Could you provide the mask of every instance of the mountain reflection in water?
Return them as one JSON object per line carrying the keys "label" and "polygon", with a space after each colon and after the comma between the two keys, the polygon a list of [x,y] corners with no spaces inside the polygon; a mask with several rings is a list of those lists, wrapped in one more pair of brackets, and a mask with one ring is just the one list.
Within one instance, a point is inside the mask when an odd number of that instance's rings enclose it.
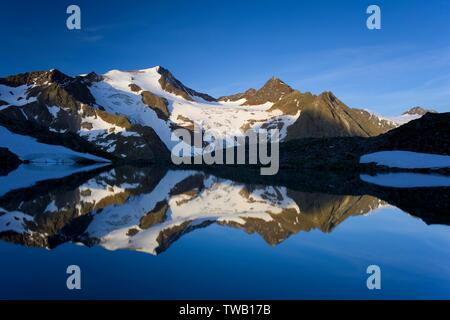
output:
{"label": "mountain reflection in water", "polygon": [[[407,189],[398,190],[367,184],[360,180],[338,179],[331,177],[324,183],[317,179],[310,179],[303,177],[290,177],[285,185],[275,181],[258,181],[250,184],[245,177],[240,181],[224,176],[219,177],[210,172],[186,170],[170,170],[163,168],[122,166],[77,173],[65,178],[40,182],[30,187],[12,190],[0,196],[0,239],[29,246],[51,248],[67,242],[82,243],[88,247],[98,245],[110,250],[125,249],[141,251],[151,254],[158,254],[166,250],[176,241],[188,233],[214,224],[258,234],[270,245],[277,245],[293,235],[317,229],[325,233],[331,232],[350,216],[370,214],[380,207],[394,205],[411,214],[420,217],[427,223],[448,224],[449,200],[449,188]],[[432,201],[431,194],[439,201]],[[330,194],[333,189],[339,194]]]}

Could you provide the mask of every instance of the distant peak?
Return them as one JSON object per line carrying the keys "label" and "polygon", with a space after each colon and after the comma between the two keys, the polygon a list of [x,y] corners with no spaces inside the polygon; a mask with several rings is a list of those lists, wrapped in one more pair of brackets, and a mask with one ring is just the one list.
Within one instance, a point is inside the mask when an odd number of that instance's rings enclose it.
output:
{"label": "distant peak", "polygon": [[188,87],[185,87],[183,83],[174,76],[168,69],[161,66],[157,66],[153,68],[159,74],[160,74],[162,79],[166,79],[162,81],[167,81],[178,87],[183,90],[184,90]]}
{"label": "distant peak", "polygon": [[38,71],[34,76],[37,82],[41,83],[41,82],[45,81],[61,83],[64,83],[73,79],[73,78],[69,76],[57,69],[54,69],[54,68],[47,71],[41,73],[41,75]]}
{"label": "distant peak", "polygon": [[437,111],[430,109],[428,109],[418,106],[411,108],[402,114],[403,115],[421,115],[421,116],[426,114],[427,113],[437,113]]}
{"label": "distant peak", "polygon": [[294,91],[291,87],[277,77],[273,76],[257,91],[252,90],[245,93],[245,98],[247,98],[245,105],[258,105],[270,102],[274,103],[278,101],[287,95]]}
{"label": "distant peak", "polygon": [[283,81],[280,79],[274,76],[272,76],[264,85],[260,90],[269,90],[282,91],[289,92],[293,90],[292,88]]}
{"label": "distant peak", "polygon": [[179,80],[167,69],[161,66],[157,66],[154,68],[161,76],[159,80],[158,80],[160,85],[162,89],[168,92],[181,96],[187,100],[192,101],[194,96],[199,97],[207,101],[216,101],[216,99],[208,95],[194,90],[186,86]]}
{"label": "distant peak", "polygon": [[68,76],[64,74],[64,73],[57,69],[53,68],[47,71],[49,73],[47,74],[58,76],[62,75],[66,76]]}
{"label": "distant peak", "polygon": [[162,66],[157,66],[152,69],[154,69],[160,74],[164,76],[168,76],[171,77],[175,78],[174,77],[172,73],[171,74],[170,70]]}
{"label": "distant peak", "polygon": [[82,78],[90,82],[98,82],[102,80],[104,78],[93,71],[87,74],[82,76]]}
{"label": "distant peak", "polygon": [[287,86],[287,84],[279,78],[275,76],[273,76],[266,82],[266,86],[268,84],[283,84]]}

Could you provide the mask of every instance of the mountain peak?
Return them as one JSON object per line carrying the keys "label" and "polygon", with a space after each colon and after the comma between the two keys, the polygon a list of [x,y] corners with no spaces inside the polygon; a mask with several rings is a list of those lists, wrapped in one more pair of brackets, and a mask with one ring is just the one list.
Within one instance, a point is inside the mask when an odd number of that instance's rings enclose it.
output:
{"label": "mountain peak", "polygon": [[[272,76],[264,85],[261,89],[258,90],[258,92],[267,91],[271,91],[278,94],[285,95],[294,91],[290,86],[280,79],[274,76]],[[274,102],[276,101],[271,101]]]}
{"label": "mountain peak", "polygon": [[269,102],[275,103],[281,99],[285,96],[294,91],[291,87],[284,82],[278,78],[273,75],[268,81],[247,100],[246,105],[256,105],[263,104]]}
{"label": "mountain peak", "polygon": [[194,90],[186,86],[180,81],[167,69],[161,66],[157,66],[154,68],[161,76],[159,82],[162,89],[168,92],[176,94],[188,100],[192,101],[195,96],[203,99],[207,101],[216,101],[216,99],[208,95]]}
{"label": "mountain peak", "polygon": [[268,86],[282,86],[290,88],[286,83],[279,78],[275,76],[273,76],[268,80],[267,80],[263,87]]}
{"label": "mountain peak", "polygon": [[162,68],[159,66],[152,66],[154,67],[144,68],[146,69],[142,69],[136,70],[139,72],[150,73],[155,72],[159,73],[159,68]]}
{"label": "mountain peak", "polygon": [[333,102],[337,101],[338,99],[335,94],[331,91],[326,91],[322,92],[319,96],[320,97]]}
{"label": "mountain peak", "polygon": [[430,109],[428,109],[418,106],[411,108],[403,113],[402,115],[419,115],[421,116],[426,114],[427,113],[437,113],[437,111]]}
{"label": "mountain peak", "polygon": [[250,88],[244,92],[242,92],[226,96],[222,96],[218,98],[218,101],[231,102],[235,102],[239,100],[244,99],[248,100],[249,99],[256,94],[257,90],[253,88]]}
{"label": "mountain peak", "polygon": [[152,68],[156,70],[157,70],[158,73],[163,74],[171,74],[171,72],[166,68],[162,66],[158,65]]}
{"label": "mountain peak", "polygon": [[103,78],[102,76],[97,74],[98,73],[91,71],[93,72],[89,72],[89,73],[82,76],[83,80],[87,81],[91,83],[94,82],[98,82],[102,80]]}
{"label": "mountain peak", "polygon": [[37,71],[33,71],[10,76],[3,78],[1,82],[6,85],[15,87],[26,84],[31,85],[41,85],[47,83],[55,82],[60,84],[64,84],[74,79],[67,75],[56,69],[49,69],[51,70]]}

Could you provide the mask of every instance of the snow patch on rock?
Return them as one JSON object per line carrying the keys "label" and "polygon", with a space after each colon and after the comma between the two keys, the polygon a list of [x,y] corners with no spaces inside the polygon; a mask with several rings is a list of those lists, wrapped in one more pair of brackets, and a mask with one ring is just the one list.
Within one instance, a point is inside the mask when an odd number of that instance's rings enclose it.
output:
{"label": "snow patch on rock", "polygon": [[7,105],[0,106],[0,111],[10,106],[21,106],[37,101],[36,97],[28,97],[28,90],[33,86],[27,85],[23,85],[16,87],[12,87],[4,85],[0,85],[0,100],[5,101]]}
{"label": "snow patch on rock", "polygon": [[77,152],[62,146],[46,144],[36,141],[36,139],[28,136],[16,134],[8,130],[4,127],[0,126],[0,146],[8,148],[10,151],[19,156],[20,160],[26,160],[37,163],[74,163],[80,160],[90,160],[98,162],[110,162],[109,160],[96,156],[90,154]]}

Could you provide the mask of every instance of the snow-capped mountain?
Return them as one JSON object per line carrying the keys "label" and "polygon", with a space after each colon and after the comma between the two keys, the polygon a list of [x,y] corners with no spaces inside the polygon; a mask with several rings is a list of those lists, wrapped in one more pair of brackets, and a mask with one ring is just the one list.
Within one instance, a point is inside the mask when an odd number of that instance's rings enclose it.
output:
{"label": "snow-capped mountain", "polygon": [[[74,77],[68,76],[57,70],[24,73],[0,79],[0,126],[13,134],[29,136],[41,143],[49,145],[60,145],[79,153],[110,160],[143,160],[155,162],[167,159],[170,150],[179,141],[171,135],[176,128],[193,129],[194,123],[200,123],[204,130],[213,130],[215,138],[226,139],[228,135],[242,135],[248,130],[278,128],[282,141],[311,137],[355,136],[369,137],[381,134],[393,128],[396,124],[363,110],[350,108],[329,92],[316,95],[295,90],[279,79],[273,77],[260,89],[250,89],[245,92],[216,99],[207,94],[191,89],[178,80],[165,68],[155,67],[136,71],[112,70],[102,75],[91,73]],[[30,156],[21,154],[22,161]],[[14,153],[14,147],[10,145],[10,151]]]}
{"label": "snow-capped mountain", "polygon": [[[111,160],[124,159],[130,160],[141,159],[152,161],[163,159],[169,153],[151,126],[143,126],[136,122],[132,123],[128,118],[118,113],[107,112],[104,107],[98,104],[91,92],[91,84],[100,82],[101,78],[93,74],[72,78],[56,70],[45,71],[21,74],[0,80],[0,125],[12,134],[29,136],[43,144],[49,145],[47,157],[52,158],[52,154],[56,154],[55,145],[63,146],[79,153],[92,154],[85,158],[92,159],[92,155]],[[21,160],[29,160],[29,154],[44,153],[30,145],[28,149],[22,150],[26,153],[21,155]],[[15,145],[10,145],[12,153],[17,152]],[[41,160],[46,156],[42,155]]]}
{"label": "snow-capped mountain", "polygon": [[409,122],[420,118],[427,113],[437,113],[437,111],[431,109],[427,109],[418,106],[416,107],[411,108],[400,115],[401,116],[386,118],[399,126]]}
{"label": "snow-capped mountain", "polygon": [[98,104],[103,106],[108,112],[121,114],[127,117],[133,122],[153,128],[167,147],[171,148],[177,141],[171,141],[172,129],[180,127],[193,129],[194,122],[201,124],[204,130],[212,130],[221,138],[225,138],[227,134],[241,134],[248,128],[263,124],[280,123],[285,128],[295,121],[298,115],[285,115],[279,110],[269,110],[274,103],[268,101],[250,106],[245,106],[244,98],[237,101],[219,101],[206,94],[199,93],[183,85],[180,81],[176,80],[172,74],[162,67],[157,67],[138,71],[123,71],[113,70],[102,76],[102,81],[91,84],[90,89]]}

